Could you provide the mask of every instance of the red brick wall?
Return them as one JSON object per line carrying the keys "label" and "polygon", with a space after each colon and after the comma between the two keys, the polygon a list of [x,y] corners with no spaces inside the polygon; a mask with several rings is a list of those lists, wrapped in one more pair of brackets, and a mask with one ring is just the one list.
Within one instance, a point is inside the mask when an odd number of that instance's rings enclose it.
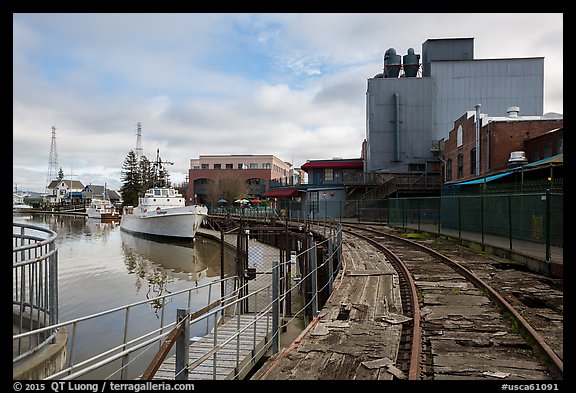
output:
{"label": "red brick wall", "polygon": [[[480,130],[481,139],[480,154],[480,176],[486,175],[508,169],[508,162],[511,152],[525,150],[524,141],[536,137],[556,128],[563,127],[563,120],[512,120],[510,121],[491,121]],[[475,115],[468,118],[464,115],[454,122],[454,129],[449,132],[449,136],[444,145],[442,156],[445,161],[452,159],[452,182],[459,182],[479,177],[471,174],[471,151],[475,146],[476,136]],[[459,154],[463,154],[463,176],[458,178],[457,158]],[[457,147],[457,128],[462,125],[462,146]],[[488,149],[490,163],[487,162]]]}

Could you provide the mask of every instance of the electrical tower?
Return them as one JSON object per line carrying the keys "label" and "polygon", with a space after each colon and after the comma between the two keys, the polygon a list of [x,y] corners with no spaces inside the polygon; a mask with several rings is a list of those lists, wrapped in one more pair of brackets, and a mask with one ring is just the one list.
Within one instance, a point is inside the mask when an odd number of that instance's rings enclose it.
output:
{"label": "electrical tower", "polygon": [[141,157],[143,156],[143,152],[141,136],[141,122],[137,122],[136,124],[137,128],[137,138],[135,152],[138,161],[140,161]]}
{"label": "electrical tower", "polygon": [[51,145],[49,159],[49,163],[46,184],[46,192],[48,191],[48,187],[52,180],[56,179],[58,174],[58,159],[56,147],[56,129],[53,125],[52,130]]}

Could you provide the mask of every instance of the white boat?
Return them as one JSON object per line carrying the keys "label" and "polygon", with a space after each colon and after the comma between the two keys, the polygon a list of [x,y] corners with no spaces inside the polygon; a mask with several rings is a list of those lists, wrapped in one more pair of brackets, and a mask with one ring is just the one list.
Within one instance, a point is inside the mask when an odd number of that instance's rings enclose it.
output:
{"label": "white boat", "polygon": [[27,204],[24,202],[24,198],[30,196],[30,195],[31,194],[19,192],[16,188],[16,192],[13,192],[13,212],[17,213],[28,212],[32,210],[33,208],[32,206]]}
{"label": "white boat", "polygon": [[13,212],[19,213],[30,212],[33,208],[33,207],[29,205],[22,202],[17,202],[19,203],[13,203]]}
{"label": "white boat", "polygon": [[120,215],[113,204],[107,199],[92,199],[90,204],[86,211],[88,218],[105,219],[120,219]]}
{"label": "white boat", "polygon": [[203,220],[208,215],[208,210],[206,206],[198,205],[192,205],[186,206],[184,197],[173,188],[169,187],[154,187],[146,191],[143,197],[139,197],[139,203],[137,207],[125,206],[121,218],[120,225],[121,229],[129,232],[150,235],[186,239],[194,239],[196,232]]}

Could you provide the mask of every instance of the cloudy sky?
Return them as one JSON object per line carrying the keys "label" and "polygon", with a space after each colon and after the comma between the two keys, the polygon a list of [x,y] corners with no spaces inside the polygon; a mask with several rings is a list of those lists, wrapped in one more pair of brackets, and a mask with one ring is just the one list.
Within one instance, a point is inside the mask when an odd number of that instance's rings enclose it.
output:
{"label": "cloudy sky", "polygon": [[154,160],[158,148],[163,160],[175,163],[168,169],[175,184],[184,182],[191,158],[215,154],[272,154],[299,167],[309,159],[358,158],[365,133],[365,96],[368,78],[382,72],[384,51],[393,47],[402,56],[411,47],[420,55],[422,43],[431,38],[474,38],[475,59],[544,57],[544,112],[563,113],[563,15],[550,13],[524,14],[431,14],[320,14],[212,14],[14,13],[13,18],[13,189],[44,192],[49,166],[52,126],[56,127],[56,147],[58,163],[67,178],[117,189],[121,186],[121,168],[128,152],[136,147],[136,123],[141,122],[143,153]]}

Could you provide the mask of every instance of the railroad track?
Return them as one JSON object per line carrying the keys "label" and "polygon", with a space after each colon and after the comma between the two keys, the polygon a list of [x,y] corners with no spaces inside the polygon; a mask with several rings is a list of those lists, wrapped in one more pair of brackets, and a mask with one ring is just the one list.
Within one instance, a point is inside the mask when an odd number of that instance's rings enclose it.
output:
{"label": "railroad track", "polygon": [[563,341],[562,280],[555,280],[525,271],[507,261],[476,253],[459,246],[433,238],[407,239],[398,232],[379,226],[345,224],[345,240],[368,243],[382,252],[398,273],[403,313],[407,320],[403,325],[396,366],[411,380],[468,379],[556,380],[563,378]]}

